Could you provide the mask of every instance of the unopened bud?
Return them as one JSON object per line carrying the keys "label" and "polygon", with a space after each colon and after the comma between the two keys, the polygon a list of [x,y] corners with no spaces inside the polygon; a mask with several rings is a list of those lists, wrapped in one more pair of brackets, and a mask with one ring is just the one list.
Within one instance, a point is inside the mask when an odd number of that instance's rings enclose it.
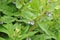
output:
{"label": "unopened bud", "polygon": [[16,30],[17,33],[20,31],[17,27]]}

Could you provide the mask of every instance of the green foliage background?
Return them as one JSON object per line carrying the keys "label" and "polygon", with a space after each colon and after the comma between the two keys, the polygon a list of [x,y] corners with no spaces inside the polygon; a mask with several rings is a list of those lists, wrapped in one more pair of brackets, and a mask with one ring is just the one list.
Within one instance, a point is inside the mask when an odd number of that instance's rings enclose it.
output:
{"label": "green foliage background", "polygon": [[60,40],[60,0],[0,0],[0,40]]}

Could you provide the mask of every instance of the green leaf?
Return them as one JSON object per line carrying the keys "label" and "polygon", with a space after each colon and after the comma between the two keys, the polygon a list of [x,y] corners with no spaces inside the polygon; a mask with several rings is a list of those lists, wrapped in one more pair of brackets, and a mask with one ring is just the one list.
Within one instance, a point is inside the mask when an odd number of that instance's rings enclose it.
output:
{"label": "green leaf", "polygon": [[0,32],[3,32],[8,34],[8,31],[4,26],[0,25]]}
{"label": "green leaf", "polygon": [[6,40],[4,38],[0,37],[0,40]]}
{"label": "green leaf", "polygon": [[17,19],[14,18],[9,16],[7,17],[8,16],[5,16],[1,17],[1,20],[6,23],[10,23],[14,21],[15,20]]}
{"label": "green leaf", "polygon": [[43,35],[36,35],[32,37],[32,40],[46,40],[45,35],[41,34]]}
{"label": "green leaf", "polygon": [[21,4],[21,0],[16,0],[16,6],[19,10],[23,5]]}
{"label": "green leaf", "polygon": [[32,0],[30,4],[31,8],[38,11],[40,10],[40,0],[36,1],[38,0]]}
{"label": "green leaf", "polygon": [[19,38],[22,39],[33,36],[36,32],[37,34],[36,30],[35,32],[28,32],[30,33],[20,35]]}

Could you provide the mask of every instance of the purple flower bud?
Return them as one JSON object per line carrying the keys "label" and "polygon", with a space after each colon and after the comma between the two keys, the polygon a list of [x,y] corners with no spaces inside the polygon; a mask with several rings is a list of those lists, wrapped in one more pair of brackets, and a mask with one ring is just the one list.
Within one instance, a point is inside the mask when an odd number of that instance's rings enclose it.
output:
{"label": "purple flower bud", "polygon": [[32,0],[29,0],[29,2],[32,2]]}
{"label": "purple flower bud", "polygon": [[29,21],[28,24],[34,25],[34,21]]}
{"label": "purple flower bud", "polygon": [[3,22],[0,22],[0,24],[3,24]]}
{"label": "purple flower bud", "polygon": [[26,38],[26,40],[31,40],[31,38]]}

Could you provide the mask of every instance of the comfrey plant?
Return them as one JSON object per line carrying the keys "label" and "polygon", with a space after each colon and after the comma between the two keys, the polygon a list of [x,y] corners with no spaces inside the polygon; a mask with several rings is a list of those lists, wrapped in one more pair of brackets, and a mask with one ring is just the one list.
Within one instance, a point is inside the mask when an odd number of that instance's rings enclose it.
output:
{"label": "comfrey plant", "polygon": [[0,0],[0,40],[60,40],[60,0]]}

